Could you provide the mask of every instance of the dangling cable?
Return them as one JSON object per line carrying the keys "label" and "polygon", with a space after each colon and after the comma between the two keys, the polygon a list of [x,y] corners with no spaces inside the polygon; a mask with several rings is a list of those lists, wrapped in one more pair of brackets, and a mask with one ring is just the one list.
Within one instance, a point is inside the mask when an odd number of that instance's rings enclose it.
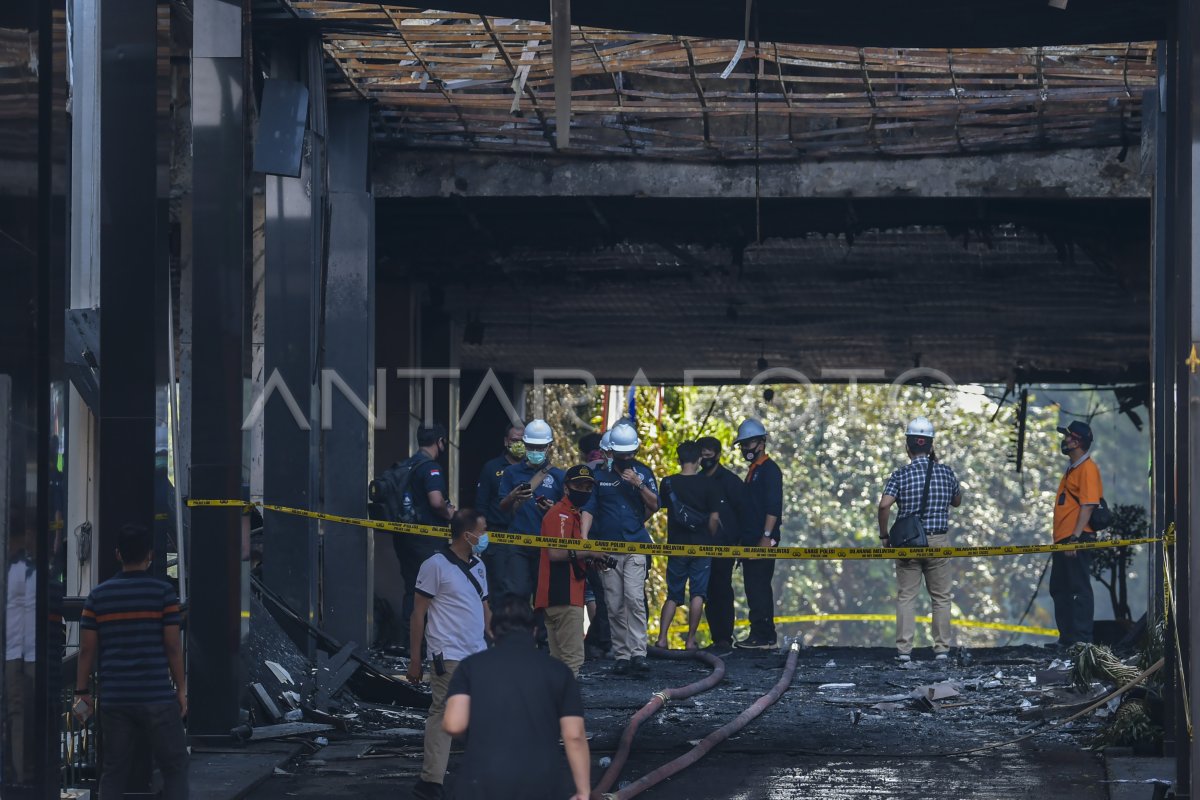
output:
{"label": "dangling cable", "polygon": [[762,73],[761,46],[759,31],[759,22],[758,7],[754,0],[747,0],[749,12],[752,16],[755,47],[754,104],[754,147],[756,243],[762,245],[761,192],[761,170],[760,155],[761,151],[760,134],[760,77]]}

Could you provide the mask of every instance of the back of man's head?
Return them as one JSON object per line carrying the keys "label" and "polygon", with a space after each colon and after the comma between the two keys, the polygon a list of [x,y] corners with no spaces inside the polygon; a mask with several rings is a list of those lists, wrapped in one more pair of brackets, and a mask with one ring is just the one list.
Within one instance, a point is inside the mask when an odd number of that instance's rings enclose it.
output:
{"label": "back of man's head", "polygon": [[133,524],[125,524],[121,528],[118,538],[117,548],[122,564],[129,566],[140,564],[148,558],[153,545],[153,540],[149,531],[146,527]]}
{"label": "back of man's head", "polygon": [[915,455],[927,454],[931,452],[933,447],[933,440],[931,437],[910,435],[906,437],[906,445],[909,452]]}
{"label": "back of man's head", "polygon": [[446,428],[439,423],[434,423],[429,425],[422,425],[417,432],[417,442],[420,447],[427,447],[436,444],[439,440],[447,437]]}
{"label": "back of man's head", "polygon": [[677,448],[678,463],[682,465],[685,464],[698,463],[701,457],[701,447],[697,442],[691,441],[684,441]]}
{"label": "back of man's head", "polygon": [[466,533],[475,529],[479,521],[484,518],[484,514],[473,509],[467,508],[463,508],[455,511],[450,521],[451,538],[457,540]]}
{"label": "back of man's head", "polygon": [[531,634],[534,628],[534,615],[528,600],[518,595],[503,594],[491,605],[492,613],[492,629],[494,636],[498,639],[509,633],[518,632]]}

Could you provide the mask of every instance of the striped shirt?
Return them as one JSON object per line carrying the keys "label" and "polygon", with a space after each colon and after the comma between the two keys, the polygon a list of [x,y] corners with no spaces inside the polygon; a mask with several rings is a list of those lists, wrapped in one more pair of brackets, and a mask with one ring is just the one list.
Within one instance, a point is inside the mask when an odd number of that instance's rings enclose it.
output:
{"label": "striped shirt", "polygon": [[169,584],[153,577],[144,571],[120,573],[94,588],[87,599],[80,623],[82,628],[97,631],[99,656],[98,677],[104,703],[108,705],[157,704],[176,702],[176,694],[170,676],[162,629],[168,626],[181,624],[180,604],[175,589]]}
{"label": "striped shirt", "polygon": [[[950,504],[961,491],[958,479],[951,468],[941,463],[935,463],[930,476],[929,494],[922,520],[927,533],[943,533],[947,531]],[[884,488],[884,495],[896,497],[899,507],[899,517],[912,516],[918,513],[925,484],[925,478],[929,465],[928,455],[919,455],[908,464],[892,474]]]}

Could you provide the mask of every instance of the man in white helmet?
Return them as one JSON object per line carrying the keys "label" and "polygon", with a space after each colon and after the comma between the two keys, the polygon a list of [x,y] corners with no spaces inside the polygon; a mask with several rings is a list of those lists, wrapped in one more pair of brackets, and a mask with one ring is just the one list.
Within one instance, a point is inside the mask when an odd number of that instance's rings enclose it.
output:
{"label": "man in white helmet", "polygon": [[[879,534],[884,546],[888,546],[890,510],[897,503],[900,517],[920,515],[930,548],[949,546],[948,523],[950,506],[957,507],[962,503],[961,489],[954,470],[938,462],[933,451],[934,428],[928,419],[922,416],[913,419],[906,430],[906,450],[911,462],[890,475],[878,506]],[[915,615],[916,599],[923,576],[932,603],[932,629],[935,659],[947,660],[951,641],[951,610],[953,574],[950,560],[945,558],[896,559],[897,593],[897,659],[902,662],[910,662],[915,632]]]}
{"label": "man in white helmet", "polygon": [[[525,446],[525,458],[505,468],[499,487],[500,510],[513,516],[508,532],[539,535],[545,511],[564,496],[565,474],[563,469],[552,466],[549,459],[554,439],[553,430],[544,420],[535,419],[526,424],[522,440]],[[540,555],[538,549],[513,545],[494,545],[492,582],[494,595],[513,594],[532,602]]]}
{"label": "man in white helmet", "polygon": [[[597,470],[595,492],[582,512],[581,529],[583,538],[652,543],[644,522],[659,508],[657,481],[651,470],[635,458],[640,445],[636,429],[630,421],[622,420],[610,431],[610,443],[614,459],[612,469]],[[647,610],[645,600],[645,585],[649,557],[639,554],[616,555],[617,567],[602,572],[615,663],[613,673],[644,675],[650,671],[646,661],[647,645]]]}
{"label": "man in white helmet", "polygon": [[[746,546],[775,547],[780,541],[783,504],[783,481],[781,468],[766,454],[767,431],[758,419],[749,418],[739,426],[735,442],[748,466],[742,502],[742,529],[741,544]],[[743,560],[743,578],[750,624],[750,634],[734,646],[743,649],[775,649],[776,633],[774,619],[773,579],[775,558]]]}

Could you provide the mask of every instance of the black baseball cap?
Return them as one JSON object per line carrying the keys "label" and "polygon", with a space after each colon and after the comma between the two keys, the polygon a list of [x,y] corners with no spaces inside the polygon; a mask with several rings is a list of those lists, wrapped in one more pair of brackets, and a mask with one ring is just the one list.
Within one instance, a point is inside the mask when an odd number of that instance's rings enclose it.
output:
{"label": "black baseball cap", "polygon": [[1083,421],[1077,420],[1072,422],[1066,427],[1058,427],[1057,431],[1063,434],[1073,434],[1088,442],[1093,441],[1093,434],[1089,425]]}
{"label": "black baseball cap", "polygon": [[583,464],[572,466],[566,473],[565,478],[565,483],[569,484],[576,480],[585,480],[595,482],[594,474],[591,468]]}

